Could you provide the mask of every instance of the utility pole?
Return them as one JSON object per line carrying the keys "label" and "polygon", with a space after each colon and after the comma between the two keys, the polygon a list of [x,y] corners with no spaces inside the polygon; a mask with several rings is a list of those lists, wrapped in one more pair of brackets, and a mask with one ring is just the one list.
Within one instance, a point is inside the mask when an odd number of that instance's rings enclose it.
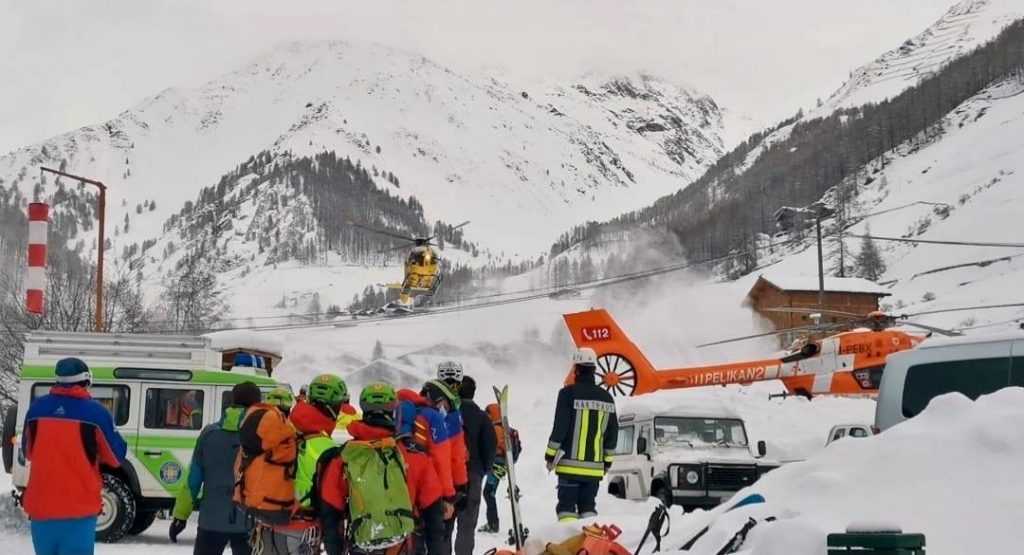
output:
{"label": "utility pole", "polygon": [[817,245],[818,269],[818,283],[819,287],[818,296],[818,306],[819,310],[824,308],[824,282],[823,259],[822,233],[821,228],[821,222],[822,218],[820,209],[816,212],[815,221]]}
{"label": "utility pole", "polygon": [[103,275],[104,263],[105,231],[105,221],[106,187],[102,182],[45,167],[40,167],[41,172],[46,172],[76,180],[97,187],[99,191],[98,200],[98,254],[96,271],[95,311],[94,332],[103,332],[103,295],[104,279]]}

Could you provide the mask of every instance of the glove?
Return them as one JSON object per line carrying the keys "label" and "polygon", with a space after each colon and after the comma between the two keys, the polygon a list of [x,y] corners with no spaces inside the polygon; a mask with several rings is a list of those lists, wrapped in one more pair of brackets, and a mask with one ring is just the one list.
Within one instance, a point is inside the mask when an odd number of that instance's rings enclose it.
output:
{"label": "glove", "polygon": [[610,470],[612,466],[612,462],[605,462],[604,465],[604,469],[605,473],[608,473]]}
{"label": "glove", "polygon": [[492,473],[499,481],[507,475],[508,469],[507,465],[502,463],[495,463],[492,468]]}
{"label": "glove", "polygon": [[172,543],[177,543],[177,537],[181,532],[185,530],[187,523],[185,520],[173,519],[170,525],[169,530],[169,538]]}
{"label": "glove", "polygon": [[456,495],[454,503],[454,507],[457,512],[461,512],[468,507],[468,497],[465,485],[461,487],[457,488]]}
{"label": "glove", "polygon": [[443,520],[447,521],[451,520],[454,516],[455,512],[455,508],[454,504],[450,501],[444,499],[443,506]]}

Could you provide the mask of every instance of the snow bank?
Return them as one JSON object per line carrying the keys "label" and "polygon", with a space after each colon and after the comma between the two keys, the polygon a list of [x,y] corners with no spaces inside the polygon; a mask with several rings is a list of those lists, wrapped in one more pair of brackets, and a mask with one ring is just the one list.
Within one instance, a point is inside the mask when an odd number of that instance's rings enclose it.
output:
{"label": "snow bank", "polygon": [[[939,397],[918,417],[870,439],[837,442],[809,460],[782,467],[739,496],[759,492],[768,500],[765,504],[723,515],[690,553],[715,553],[749,516],[764,517],[774,514],[779,521],[759,524],[749,535],[745,552],[761,555],[819,555],[825,552],[826,534],[845,530],[851,523],[867,521],[893,523],[906,531],[926,534],[929,555],[1019,552],[1019,524],[1024,516],[1024,498],[1020,484],[1019,470],[1024,451],[1024,388],[1007,388],[973,402],[958,393]],[[681,530],[678,538],[683,540],[706,522],[694,520],[694,524]],[[723,512],[722,508],[714,510],[713,517]]]}

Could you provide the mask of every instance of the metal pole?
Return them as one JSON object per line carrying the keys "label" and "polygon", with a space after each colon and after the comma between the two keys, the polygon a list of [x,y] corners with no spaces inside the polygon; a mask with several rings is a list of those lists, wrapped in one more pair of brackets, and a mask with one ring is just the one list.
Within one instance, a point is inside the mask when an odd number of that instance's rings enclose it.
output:
{"label": "metal pole", "polygon": [[817,245],[818,267],[818,280],[819,284],[818,301],[818,308],[821,309],[824,307],[824,283],[823,260],[822,243],[821,220],[820,211],[816,217],[816,231]]}
{"label": "metal pole", "polygon": [[98,212],[99,223],[98,226],[98,253],[96,277],[96,300],[94,332],[103,332],[103,312],[104,306],[103,302],[104,290],[104,261],[105,239],[105,221],[106,187],[99,183]]}
{"label": "metal pole", "polygon": [[41,171],[50,173],[72,179],[95,186],[99,189],[98,202],[98,255],[96,275],[96,282],[94,331],[103,332],[103,287],[104,283],[103,276],[105,240],[105,223],[106,187],[102,182],[46,167],[40,167]]}

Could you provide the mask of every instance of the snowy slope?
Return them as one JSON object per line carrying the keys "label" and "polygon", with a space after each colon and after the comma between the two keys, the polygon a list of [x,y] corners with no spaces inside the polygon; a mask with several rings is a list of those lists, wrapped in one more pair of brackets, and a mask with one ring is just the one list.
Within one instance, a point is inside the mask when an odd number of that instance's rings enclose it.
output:
{"label": "snowy slope", "polygon": [[[1024,82],[1006,82],[990,88],[959,106],[944,120],[945,135],[916,152],[903,149],[881,169],[877,162],[870,165],[871,184],[859,183],[854,216],[866,215],[847,233],[910,238],[932,240],[1024,243],[1020,217],[1024,210],[1024,120]],[[963,306],[1024,302],[1024,249],[1016,248],[919,244],[915,245],[877,242],[888,268],[881,280],[894,295],[884,301],[897,313],[911,313]],[[1024,308],[1001,309],[922,316],[921,322],[948,328],[984,326],[1011,327],[1024,318]],[[808,243],[795,252],[740,280],[748,288],[760,273],[816,277],[816,250]],[[854,256],[860,248],[861,239],[846,238],[847,256]],[[825,265],[831,267],[838,261],[834,253]],[[835,239],[826,249],[836,251]],[[915,204],[919,201],[942,204]]]}
{"label": "snowy slope", "polygon": [[856,108],[866,104],[879,102],[895,96],[932,75],[950,62],[993,39],[1005,26],[1024,16],[1024,3],[1014,0],[962,0],[954,5],[938,20],[921,33],[909,39],[898,48],[886,52],[871,62],[852,71],[849,78],[821,105],[764,137],[748,154],[745,162],[737,171],[745,171],[772,144],[788,138],[794,126],[801,121],[825,117],[837,110]]}
{"label": "snowy slope", "polygon": [[[532,255],[544,247],[557,232],[589,218],[610,217],[624,208],[637,207],[673,190],[700,173],[723,152],[721,111],[710,97],[648,76],[585,79],[520,88],[479,74],[459,74],[419,56],[388,49],[332,43],[288,43],[251,64],[193,90],[168,89],[105,123],[83,128],[0,157],[0,177],[5,185],[29,189],[39,182],[38,165],[66,166],[68,171],[99,178],[110,187],[108,218],[111,230],[128,212],[133,221],[127,239],[138,242],[158,236],[167,217],[222,175],[260,150],[292,151],[299,156],[329,150],[398,176],[399,188],[381,179],[379,185],[405,197],[414,194],[425,206],[429,220],[474,220],[471,236],[486,246]],[[134,207],[154,199],[156,210],[135,214]]]}
{"label": "snowy slope", "polygon": [[872,62],[853,71],[850,78],[828,98],[824,105],[809,114],[810,118],[822,116],[837,109],[852,108],[893,97],[931,75],[950,61],[983,44],[995,36],[1007,25],[1024,15],[1024,4],[1016,0],[962,0],[954,5],[934,24],[896,49],[888,51]]}

